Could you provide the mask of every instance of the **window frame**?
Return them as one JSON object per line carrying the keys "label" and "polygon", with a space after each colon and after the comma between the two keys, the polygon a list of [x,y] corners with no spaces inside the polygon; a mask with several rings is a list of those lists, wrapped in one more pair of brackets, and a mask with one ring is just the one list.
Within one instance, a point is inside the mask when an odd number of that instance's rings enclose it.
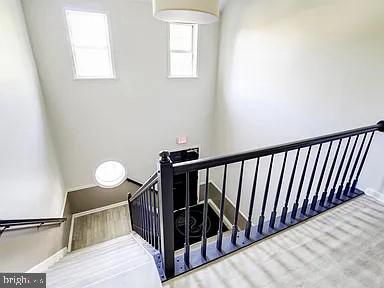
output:
{"label": "window frame", "polygon": [[[167,25],[168,29],[168,78],[171,79],[195,79],[199,78],[198,71],[199,64],[198,57],[198,51],[199,29],[199,25],[197,24],[173,22],[175,23],[170,23]],[[192,48],[193,74],[191,75],[179,75],[181,76],[171,74],[171,53],[190,53],[192,52],[181,50],[171,50],[171,25],[179,25],[192,26],[192,43],[193,47]]]}
{"label": "window frame", "polygon": [[[95,10],[84,10],[76,9],[69,7],[64,8],[64,16],[66,25],[67,37],[72,61],[73,79],[76,80],[116,80],[117,78],[116,74],[114,58],[113,53],[113,47],[111,31],[111,22],[109,12],[105,11]],[[81,76],[78,74],[75,53],[75,49],[76,45],[74,45],[71,31],[67,16],[67,11],[74,12],[96,14],[103,14],[106,18],[106,23],[108,32],[106,36],[107,36],[107,43],[108,55],[110,60],[111,68],[112,73],[111,76]]]}

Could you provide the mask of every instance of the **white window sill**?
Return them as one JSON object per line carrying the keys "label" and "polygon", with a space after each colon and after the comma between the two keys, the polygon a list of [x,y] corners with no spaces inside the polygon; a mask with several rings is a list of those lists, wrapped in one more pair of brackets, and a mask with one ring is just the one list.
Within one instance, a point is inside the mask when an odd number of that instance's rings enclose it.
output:
{"label": "white window sill", "polygon": [[197,79],[200,77],[197,75],[193,76],[168,76],[168,79]]}
{"label": "white window sill", "polygon": [[76,81],[81,80],[79,81],[84,80],[115,80],[118,78],[116,77],[75,77],[74,80]]}

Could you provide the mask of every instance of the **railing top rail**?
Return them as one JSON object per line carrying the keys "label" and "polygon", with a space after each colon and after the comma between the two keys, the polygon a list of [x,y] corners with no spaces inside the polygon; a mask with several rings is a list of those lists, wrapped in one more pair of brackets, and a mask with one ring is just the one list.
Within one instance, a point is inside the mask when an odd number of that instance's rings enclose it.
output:
{"label": "railing top rail", "polygon": [[35,225],[47,224],[51,223],[57,223],[57,224],[65,222],[68,218],[38,218],[34,219],[22,219],[0,220],[0,227],[5,227],[9,228],[13,226]]}
{"label": "railing top rail", "polygon": [[174,174],[176,175],[192,171],[200,170],[224,165],[248,160],[271,155],[315,145],[365,133],[377,131],[384,131],[384,121],[380,121],[378,124],[345,131],[322,136],[284,144],[269,147],[265,148],[236,153],[223,156],[213,157],[185,162],[174,164]]}
{"label": "railing top rail", "polygon": [[132,201],[136,199],[138,197],[145,191],[152,186],[158,181],[158,172],[156,171],[135,193],[131,194],[130,199],[130,201]]}

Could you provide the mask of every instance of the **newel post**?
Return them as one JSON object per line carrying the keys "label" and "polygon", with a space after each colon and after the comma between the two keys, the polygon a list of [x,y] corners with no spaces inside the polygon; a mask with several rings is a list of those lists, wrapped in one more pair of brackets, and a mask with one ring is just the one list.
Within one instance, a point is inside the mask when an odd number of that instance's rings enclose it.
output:
{"label": "newel post", "polygon": [[159,172],[159,203],[160,221],[161,243],[161,248],[164,264],[165,273],[167,278],[174,275],[174,224],[173,201],[173,166],[169,156],[170,155],[168,151],[160,151]]}
{"label": "newel post", "polygon": [[376,124],[379,125],[378,131],[379,130],[380,132],[384,132],[384,120],[381,121]]}
{"label": "newel post", "polygon": [[133,231],[135,231],[134,223],[134,219],[132,218],[134,218],[133,209],[131,201],[131,196],[133,195],[129,194],[128,195],[127,199],[129,210],[130,219],[131,229]]}

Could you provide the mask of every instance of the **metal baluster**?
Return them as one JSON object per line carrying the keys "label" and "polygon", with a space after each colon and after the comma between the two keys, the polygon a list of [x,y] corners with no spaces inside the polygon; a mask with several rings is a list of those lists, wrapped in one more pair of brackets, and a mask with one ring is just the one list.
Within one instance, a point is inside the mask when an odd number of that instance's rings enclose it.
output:
{"label": "metal baluster", "polygon": [[[131,201],[130,202],[131,196],[131,194],[128,194],[127,200],[129,213],[128,212],[129,218],[129,223],[131,227],[131,230],[134,231],[135,231],[134,224],[135,220],[134,215],[135,217],[133,205]],[[129,230],[129,226],[128,224],[128,228]]]}
{"label": "metal baluster", "polygon": [[357,155],[348,181],[346,185],[344,190],[343,195],[346,196],[349,194],[354,175],[362,153],[367,136],[367,133],[365,133],[362,141]]}
{"label": "metal baluster", "polygon": [[149,243],[153,246],[154,246],[153,235],[153,227],[152,214],[151,197],[151,187],[149,187],[148,190],[147,194],[148,208],[148,212],[149,230],[150,241]]}
{"label": "metal baluster", "polygon": [[155,206],[155,202],[154,204],[155,198],[155,186],[154,184],[151,188],[151,212],[152,232],[153,246],[156,247],[156,225]]}
{"label": "metal baluster", "polygon": [[145,239],[144,231],[144,227],[143,208],[141,198],[142,200],[142,196],[140,196],[137,200],[138,204],[139,218],[139,222],[140,234],[143,239]]}
{"label": "metal baluster", "polygon": [[130,219],[132,231],[135,231],[135,216],[136,216],[135,212],[135,208],[134,203],[130,201],[131,196],[129,193],[128,198],[128,205],[129,211],[128,215],[130,216]]}
{"label": "metal baluster", "polygon": [[134,201],[136,205],[137,217],[137,222],[138,234],[142,237],[143,237],[142,235],[141,222],[142,224],[141,217],[140,201],[140,197],[134,200]]}
{"label": "metal baluster", "polygon": [[309,203],[309,198],[312,187],[318,164],[323,144],[321,143],[318,149],[318,151],[314,165],[309,183],[305,199],[304,199],[301,211],[302,214],[305,214]]}
{"label": "metal baluster", "polygon": [[149,232],[150,237],[150,241],[149,241],[152,246],[154,246],[153,235],[153,226],[152,215],[151,198],[152,191],[150,186],[147,193],[148,193],[147,197],[148,201],[148,212],[149,224],[149,228],[150,234]]}
{"label": "metal baluster", "polygon": [[156,200],[157,212],[157,219],[158,235],[158,245],[160,253],[162,254],[161,236],[160,216],[160,197],[158,193],[157,194]]}
{"label": "metal baluster", "polygon": [[142,199],[143,203],[144,220],[144,230],[145,240],[148,241],[149,237],[148,228],[149,224],[148,226],[147,215],[145,193],[144,191]]}
{"label": "metal baluster", "polygon": [[299,202],[303,186],[305,178],[307,167],[312,147],[311,145],[308,149],[306,158],[301,177],[297,194],[295,203],[294,203],[292,212],[291,217],[293,219],[295,219],[297,214]]}
{"label": "metal baluster", "polygon": [[342,141],[342,139],[340,139],[338,144],[337,149],[335,153],[333,161],[329,172],[327,181],[325,187],[324,192],[323,190],[322,196],[320,202],[320,206],[324,207],[327,195],[327,194],[329,187],[333,174],[334,169],[337,161],[341,145]]}
{"label": "metal baluster", "polygon": [[272,171],[273,166],[274,154],[271,155],[271,156],[268,174],[267,179],[264,196],[262,207],[261,214],[259,218],[258,227],[258,232],[261,234],[263,232],[263,228],[265,219],[265,213],[267,202],[268,195]]}
{"label": "metal baluster", "polygon": [[153,206],[154,224],[154,235],[155,245],[155,249],[159,249],[159,244],[158,237],[159,233],[158,226],[157,218],[158,220],[157,209],[157,199],[156,184],[154,184],[153,187]]}
{"label": "metal baluster", "polygon": [[361,173],[370,148],[374,135],[375,132],[372,132],[370,139],[367,146],[363,157],[361,162],[357,173],[354,181],[353,182],[351,189],[351,193],[354,193]]}
{"label": "metal baluster", "polygon": [[349,137],[348,140],[346,147],[345,147],[343,155],[341,161],[340,161],[338,170],[336,176],[334,180],[334,184],[330,192],[330,194],[327,201],[331,204],[335,195],[337,185],[344,163],[348,150],[351,141],[351,137]]}
{"label": "metal baluster", "polygon": [[136,223],[135,222],[136,227],[136,231],[141,237],[141,223],[140,212],[138,200],[137,198],[134,202]]}
{"label": "metal baluster", "polygon": [[132,204],[133,214],[132,214],[134,218],[134,231],[138,233],[139,234],[141,234],[137,231],[140,230],[136,227],[138,227],[138,216],[137,203],[135,200]]}
{"label": "metal baluster", "polygon": [[344,171],[342,179],[337,191],[336,195],[336,199],[341,200],[341,196],[343,191],[344,185],[352,160],[357,144],[358,140],[360,135],[357,135],[353,145],[353,147],[350,153],[349,159],[348,159],[346,167]]}
{"label": "metal baluster", "polygon": [[134,213],[135,219],[135,230],[136,228],[135,232],[140,235],[139,230],[139,222],[140,224],[139,218],[137,202],[137,199],[135,199],[132,204],[133,204]]}
{"label": "metal baluster", "polygon": [[300,149],[298,149],[296,153],[296,155],[294,165],[292,171],[288,188],[285,202],[285,206],[283,207],[281,219],[281,223],[286,223],[286,217],[287,215],[289,202],[291,194],[295,176],[296,171],[299,157],[300,153]]}
{"label": "metal baluster", "polygon": [[239,180],[237,197],[235,213],[234,218],[234,223],[232,229],[231,241],[233,245],[236,245],[237,234],[239,229],[238,228],[238,220],[240,208],[242,187],[243,176],[244,166],[244,161],[241,162],[240,176]]}
{"label": "metal baluster", "polygon": [[[135,206],[133,202],[130,202],[130,200],[128,200],[129,214],[128,214],[130,217],[131,227],[132,231],[135,231],[136,233],[135,226],[135,216],[136,218],[135,210]],[[128,196],[128,199],[132,198],[131,197],[130,193]]]}
{"label": "metal baluster", "polygon": [[284,175],[286,163],[288,152],[285,152],[282,166],[279,180],[278,185],[277,192],[275,198],[273,210],[271,213],[271,215],[269,225],[272,228],[274,228],[277,214],[277,208],[280,196],[282,186]]}
{"label": "metal baluster", "polygon": [[133,216],[134,214],[134,218],[135,232],[138,232],[136,233],[141,234],[137,231],[139,230],[138,228],[138,224],[139,220],[138,219],[138,214],[137,203],[135,200],[132,204],[134,213]]}
{"label": "metal baluster", "polygon": [[321,173],[318,183],[315,195],[313,197],[311,205],[311,210],[315,211],[317,204],[318,198],[321,187],[322,181],[323,181],[326,169],[328,163],[331,150],[332,149],[333,141],[331,141],[329,145],[325,160],[324,161],[324,162]]}
{"label": "metal baluster", "polygon": [[142,220],[141,213],[140,202],[140,198],[139,198],[135,200],[136,205],[137,217],[136,215],[137,219],[137,223],[136,223],[138,231],[139,231],[138,233],[143,239],[142,226]]}
{"label": "metal baluster", "polygon": [[206,171],[206,179],[205,183],[206,183],[205,187],[204,200],[203,219],[202,236],[201,253],[203,258],[205,259],[207,258],[206,254],[207,248],[207,227],[208,207],[208,200],[209,194],[208,196],[209,186],[209,168],[207,168]]}
{"label": "metal baluster", "polygon": [[186,175],[186,188],[185,207],[185,234],[184,257],[184,261],[187,266],[189,266],[190,260],[190,240],[189,242],[190,234],[190,229],[189,225],[190,221],[190,204],[189,185],[190,181],[189,176],[189,172],[187,172]]}
{"label": "metal baluster", "polygon": [[156,189],[156,185],[157,185],[156,183],[153,187],[155,191],[154,190],[153,199],[153,212],[155,216],[155,237],[157,248],[155,249],[160,249],[159,235],[160,235],[158,223],[158,219],[159,217],[157,213],[158,207],[157,201],[158,193]]}
{"label": "metal baluster", "polygon": [[135,231],[135,210],[134,203],[130,203],[130,201],[128,201],[129,212],[128,214],[130,219],[132,231]]}
{"label": "metal baluster", "polygon": [[147,232],[147,242],[151,244],[151,226],[149,210],[149,194],[148,196],[149,189],[147,189],[144,193],[144,201],[146,214]]}
{"label": "metal baluster", "polygon": [[259,166],[260,158],[257,158],[255,170],[254,175],[252,190],[250,204],[249,208],[248,219],[246,225],[245,233],[245,237],[248,239],[250,238],[250,234],[252,225],[252,218],[254,203],[255,196],[256,192],[256,188],[258,175]]}
{"label": "metal baluster", "polygon": [[140,202],[142,213],[141,211],[142,217],[142,229],[143,237],[146,241],[147,240],[146,225],[146,221],[144,205],[144,193],[143,193],[140,198]]}
{"label": "metal baluster", "polygon": [[222,251],[222,247],[223,231],[223,219],[224,215],[225,199],[226,188],[227,168],[227,163],[224,167],[223,181],[222,190],[221,200],[220,205],[220,209],[219,224],[217,240],[216,244],[217,250]]}

